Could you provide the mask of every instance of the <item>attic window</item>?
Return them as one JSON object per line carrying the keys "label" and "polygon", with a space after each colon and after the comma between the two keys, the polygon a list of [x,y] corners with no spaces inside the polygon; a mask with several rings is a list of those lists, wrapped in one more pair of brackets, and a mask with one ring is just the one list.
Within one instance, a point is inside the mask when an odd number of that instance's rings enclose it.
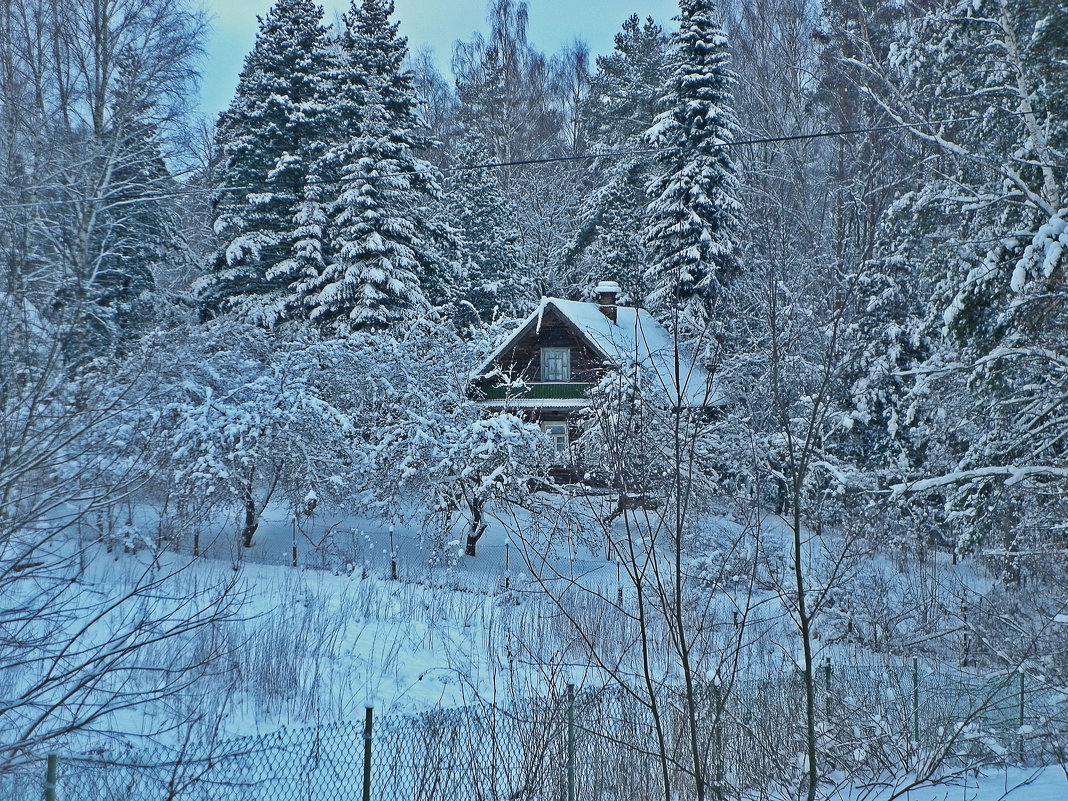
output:
{"label": "attic window", "polygon": [[570,348],[547,347],[541,349],[541,381],[546,382],[569,382],[571,378]]}

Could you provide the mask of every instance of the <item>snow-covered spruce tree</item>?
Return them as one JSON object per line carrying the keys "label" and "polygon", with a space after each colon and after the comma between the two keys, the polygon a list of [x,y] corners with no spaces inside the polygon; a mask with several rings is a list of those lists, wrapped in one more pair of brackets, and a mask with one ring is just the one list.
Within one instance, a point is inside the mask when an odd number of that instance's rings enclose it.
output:
{"label": "snow-covered spruce tree", "polygon": [[[645,268],[653,261],[647,243],[640,234],[653,166],[645,156],[624,155],[595,161],[591,170],[595,188],[584,198],[580,215],[580,227],[569,247],[568,260],[577,265],[587,265],[587,271],[600,271],[597,280],[608,278],[617,280],[626,295],[637,305],[645,305]],[[661,27],[649,17],[643,24],[637,15],[631,15],[615,38],[615,53],[597,58],[597,72],[593,77],[582,111],[592,152],[636,151],[646,148],[643,136],[657,111],[657,105],[668,78],[668,40]]]}
{"label": "snow-covered spruce tree", "polygon": [[504,193],[500,176],[496,169],[464,169],[463,166],[484,164],[490,160],[488,153],[474,137],[468,137],[458,150],[458,162],[462,167],[454,170],[446,182],[443,206],[450,222],[456,228],[466,265],[466,278],[462,297],[472,308],[479,321],[489,322],[500,316],[521,316],[528,312],[534,293],[531,282],[522,269],[514,213]]}
{"label": "snow-covered spruce tree", "polygon": [[338,112],[337,138],[319,159],[319,173],[336,177],[336,193],[328,208],[332,252],[321,272],[300,284],[311,320],[325,330],[342,333],[363,329],[384,329],[426,313],[430,308],[444,305],[450,298],[453,266],[442,254],[453,245],[451,231],[434,219],[428,206],[440,197],[439,173],[416,153],[428,145],[420,136],[411,72],[404,68],[407,40],[398,35],[398,24],[389,21],[394,5],[387,0],[365,0],[358,8],[354,2],[347,15],[330,81],[332,94],[344,105]]}
{"label": "snow-covered spruce tree", "polygon": [[223,241],[209,272],[195,287],[209,316],[231,311],[250,323],[268,326],[302,314],[301,299],[293,285],[321,271],[324,253],[323,185],[312,172],[331,128],[324,80],[328,48],[327,31],[322,22],[322,8],[309,0],[278,0],[261,21],[254,48],[246,58],[234,99],[218,120],[217,136],[224,158],[215,200],[215,230]]}
{"label": "snow-covered spruce tree", "polygon": [[650,310],[666,321],[681,312],[684,325],[700,331],[706,326],[721,289],[735,269],[735,228],[742,209],[737,199],[736,171],[727,147],[737,128],[731,105],[731,90],[736,78],[730,68],[725,36],[715,18],[714,0],[680,0],[679,30],[671,36],[672,73],[658,115],[646,134],[647,141],[658,149],[656,173],[650,183],[645,236],[654,259],[645,275],[650,288],[647,300]]}

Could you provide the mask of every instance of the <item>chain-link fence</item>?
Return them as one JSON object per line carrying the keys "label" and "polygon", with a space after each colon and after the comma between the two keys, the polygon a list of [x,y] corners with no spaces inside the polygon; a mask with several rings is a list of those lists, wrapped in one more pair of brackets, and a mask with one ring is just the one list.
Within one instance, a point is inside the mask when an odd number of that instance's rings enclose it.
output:
{"label": "chain-link fence", "polygon": [[[697,731],[699,763],[710,797],[735,798],[748,789],[799,786],[799,756],[805,749],[804,687],[800,675],[779,676],[704,684],[696,688],[693,706],[672,692],[660,691],[654,703],[639,689],[619,688],[574,692],[502,706],[475,706],[396,717],[281,730],[265,736],[237,738],[187,747],[61,756],[53,798],[108,801],[156,799],[239,801],[267,798],[278,801],[348,798],[375,801],[621,801],[658,795],[666,774],[678,798],[694,795],[693,735]],[[991,678],[920,671],[916,665],[884,668],[837,668],[821,665],[817,684],[819,747],[822,769],[860,778],[915,768],[935,760],[950,767],[1040,759],[1042,727],[1035,724],[1048,718],[1039,684],[1018,673]],[[0,797],[20,801],[42,798],[44,758],[37,772],[0,777]]]}

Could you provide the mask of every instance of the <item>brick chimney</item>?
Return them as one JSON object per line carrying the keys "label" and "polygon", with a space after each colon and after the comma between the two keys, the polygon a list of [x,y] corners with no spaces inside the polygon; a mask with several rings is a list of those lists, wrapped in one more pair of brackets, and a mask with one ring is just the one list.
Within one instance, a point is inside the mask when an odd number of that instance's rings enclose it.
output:
{"label": "brick chimney", "polygon": [[599,310],[613,323],[617,323],[617,298],[621,291],[618,282],[602,280],[595,289],[598,299]]}

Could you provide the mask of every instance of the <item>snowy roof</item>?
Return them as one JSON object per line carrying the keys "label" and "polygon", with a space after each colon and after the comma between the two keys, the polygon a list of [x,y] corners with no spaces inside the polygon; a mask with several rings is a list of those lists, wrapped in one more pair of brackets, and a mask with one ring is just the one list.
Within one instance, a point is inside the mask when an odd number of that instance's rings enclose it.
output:
{"label": "snowy roof", "polygon": [[633,360],[654,372],[657,384],[662,387],[673,404],[681,394],[685,406],[698,407],[718,405],[725,399],[707,373],[690,355],[680,350],[678,356],[679,393],[676,388],[676,352],[674,336],[645,309],[616,306],[616,322],[611,321],[596,304],[544,297],[538,307],[513,334],[505,338],[475,371],[477,376],[485,375],[514,342],[533,329],[539,330],[545,312],[550,306],[562,316],[597,353],[612,363],[623,364]]}

